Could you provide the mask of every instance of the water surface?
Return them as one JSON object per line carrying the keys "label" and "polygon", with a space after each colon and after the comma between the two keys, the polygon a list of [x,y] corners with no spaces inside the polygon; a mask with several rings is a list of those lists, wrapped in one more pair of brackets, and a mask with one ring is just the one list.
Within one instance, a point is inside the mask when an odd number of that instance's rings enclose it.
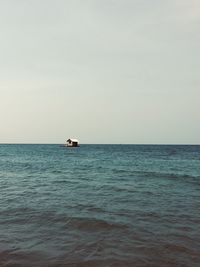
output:
{"label": "water surface", "polygon": [[17,266],[23,267],[32,266],[42,267],[83,266],[119,266],[186,267],[200,266],[199,246],[200,242],[200,146],[121,145],[83,145],[78,148],[66,148],[59,145],[0,145],[0,266],[10,267]]}

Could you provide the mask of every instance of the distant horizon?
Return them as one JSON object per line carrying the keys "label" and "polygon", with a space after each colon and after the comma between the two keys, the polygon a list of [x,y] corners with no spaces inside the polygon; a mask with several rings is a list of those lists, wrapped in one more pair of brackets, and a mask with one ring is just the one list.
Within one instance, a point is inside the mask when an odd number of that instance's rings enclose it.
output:
{"label": "distant horizon", "polygon": [[[161,145],[166,146],[164,145],[173,146],[199,146],[200,144],[190,143],[80,143],[80,145],[156,145]],[[0,145],[61,145],[61,146],[65,144],[66,143],[33,143],[29,142],[31,143],[0,143]]]}

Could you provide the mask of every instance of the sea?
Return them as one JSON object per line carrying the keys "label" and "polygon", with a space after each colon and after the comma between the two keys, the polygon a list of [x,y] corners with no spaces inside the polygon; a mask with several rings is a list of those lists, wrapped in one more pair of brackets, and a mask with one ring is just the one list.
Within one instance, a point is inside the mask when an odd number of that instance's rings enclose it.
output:
{"label": "sea", "polygon": [[200,146],[192,145],[83,145],[77,148],[68,148],[58,144],[51,145],[11,144],[1,144],[0,149],[0,267],[122,267],[200,267]]}

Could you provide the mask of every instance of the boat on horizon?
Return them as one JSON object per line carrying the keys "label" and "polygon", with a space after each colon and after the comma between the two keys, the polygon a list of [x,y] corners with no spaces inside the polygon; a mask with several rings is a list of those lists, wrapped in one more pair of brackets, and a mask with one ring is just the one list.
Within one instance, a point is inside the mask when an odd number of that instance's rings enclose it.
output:
{"label": "boat on horizon", "polygon": [[78,140],[73,138],[69,138],[66,142],[65,146],[68,147],[79,147],[79,141]]}

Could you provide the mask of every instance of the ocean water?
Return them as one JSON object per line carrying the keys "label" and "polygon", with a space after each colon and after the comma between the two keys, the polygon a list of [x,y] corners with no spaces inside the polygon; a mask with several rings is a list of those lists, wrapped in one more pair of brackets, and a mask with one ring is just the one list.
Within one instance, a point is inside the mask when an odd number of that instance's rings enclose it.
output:
{"label": "ocean water", "polygon": [[18,267],[56,267],[71,266],[106,267],[110,266],[173,267],[200,267],[200,146],[136,145],[83,145],[78,148],[68,148],[58,145],[0,145],[0,267]]}

